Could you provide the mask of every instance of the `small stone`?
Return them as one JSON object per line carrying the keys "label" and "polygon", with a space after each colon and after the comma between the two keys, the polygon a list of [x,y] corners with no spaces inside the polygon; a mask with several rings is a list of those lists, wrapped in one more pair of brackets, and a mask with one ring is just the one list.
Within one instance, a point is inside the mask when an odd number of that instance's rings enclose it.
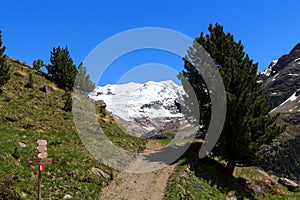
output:
{"label": "small stone", "polygon": [[21,193],[20,195],[22,199],[26,199],[27,196],[26,193],[22,192]]}
{"label": "small stone", "polygon": [[181,176],[182,177],[188,177],[189,176],[187,172],[185,170]]}
{"label": "small stone", "polygon": [[21,148],[25,148],[26,147],[26,143],[22,142],[18,142]]}
{"label": "small stone", "polygon": [[72,196],[68,194],[67,194],[62,198],[65,199],[72,199]]}
{"label": "small stone", "polygon": [[203,190],[202,186],[198,185],[200,184],[195,184],[194,186],[197,191],[199,191]]}
{"label": "small stone", "polygon": [[104,177],[106,179],[110,180],[111,179],[111,175],[105,172],[101,169],[96,167],[92,167],[94,168],[90,168],[92,169],[90,170],[93,174]]}
{"label": "small stone", "polygon": [[293,191],[294,189],[295,191],[298,185],[296,184],[298,183],[296,183],[293,181],[289,179],[285,178],[284,179],[283,177],[279,179],[278,182],[279,183],[283,185],[289,189],[287,190]]}
{"label": "small stone", "polygon": [[257,171],[264,176],[265,182],[266,184],[273,185],[275,184],[275,181],[265,172],[259,169]]}
{"label": "small stone", "polygon": [[230,200],[237,200],[236,196],[232,196],[231,198],[230,196]]}

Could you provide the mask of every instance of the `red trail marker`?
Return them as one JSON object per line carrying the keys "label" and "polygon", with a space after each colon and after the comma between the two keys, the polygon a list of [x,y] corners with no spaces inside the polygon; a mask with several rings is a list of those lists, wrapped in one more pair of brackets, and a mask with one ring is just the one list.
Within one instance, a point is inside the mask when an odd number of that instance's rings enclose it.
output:
{"label": "red trail marker", "polygon": [[38,167],[38,200],[42,199],[41,198],[41,172],[45,170],[45,165],[48,164],[54,164],[54,159],[50,158],[48,158],[47,145],[47,140],[37,140],[38,148],[37,146],[38,156],[35,158],[29,158],[29,165],[37,165]]}

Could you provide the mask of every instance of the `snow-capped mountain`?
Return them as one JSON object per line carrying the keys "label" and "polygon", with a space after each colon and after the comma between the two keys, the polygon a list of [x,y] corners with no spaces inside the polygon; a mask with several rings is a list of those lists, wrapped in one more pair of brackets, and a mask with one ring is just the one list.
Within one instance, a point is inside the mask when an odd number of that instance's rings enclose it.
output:
{"label": "snow-capped mountain", "polygon": [[93,92],[88,96],[95,100],[102,100],[107,104],[106,109],[112,113],[112,114],[121,118],[123,124],[128,126],[138,132],[145,133],[156,129],[163,124],[159,121],[163,121],[165,122],[180,118],[181,116],[175,102],[182,102],[182,96],[184,92],[183,88],[169,79],[168,81],[156,82],[150,81],[142,84],[140,83],[114,84],[110,84],[103,86],[97,86]]}
{"label": "snow-capped mountain", "polygon": [[299,96],[300,82],[300,42],[291,50],[289,54],[284,55],[277,60],[272,62],[266,70],[260,73],[260,76],[262,84],[262,90],[266,92],[266,93],[270,95],[270,101],[274,107],[273,111],[282,112],[299,112],[300,108],[300,104],[299,99],[296,101],[295,97]]}

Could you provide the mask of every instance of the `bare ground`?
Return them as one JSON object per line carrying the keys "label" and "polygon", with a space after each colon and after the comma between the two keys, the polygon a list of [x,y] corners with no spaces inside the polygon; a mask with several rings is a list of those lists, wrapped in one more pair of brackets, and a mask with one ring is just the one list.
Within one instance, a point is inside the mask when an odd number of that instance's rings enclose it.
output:
{"label": "bare ground", "polygon": [[[151,172],[145,173],[132,173],[120,172],[116,177],[107,187],[103,188],[100,195],[100,199],[107,200],[159,200],[163,199],[165,192],[168,180],[174,169],[176,164],[171,165],[167,165],[165,168]],[[155,150],[159,150],[162,146],[158,141],[148,140],[146,146],[145,151],[143,152],[147,153]],[[139,167],[138,162],[134,162],[131,167],[133,168]],[[153,164],[152,162],[148,164]]]}

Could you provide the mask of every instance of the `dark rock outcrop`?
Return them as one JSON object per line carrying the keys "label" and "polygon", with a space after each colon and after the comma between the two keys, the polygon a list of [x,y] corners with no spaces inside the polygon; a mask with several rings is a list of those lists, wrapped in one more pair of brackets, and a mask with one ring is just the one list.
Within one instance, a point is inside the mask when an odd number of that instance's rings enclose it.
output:
{"label": "dark rock outcrop", "polygon": [[103,100],[99,100],[97,101],[96,102],[96,106],[99,108],[104,108],[105,110],[106,106],[106,104]]}
{"label": "dark rock outcrop", "polygon": [[277,125],[287,125],[286,131],[275,139],[271,145],[264,146],[261,150],[270,160],[263,168],[268,171],[271,170],[279,176],[300,182],[300,126],[300,42],[291,50],[289,54],[284,55],[277,60],[279,61],[273,61],[265,71],[260,73],[261,83],[262,81],[261,89],[270,96],[269,102],[273,104],[274,109],[269,113],[272,115],[279,114],[277,121]]}

